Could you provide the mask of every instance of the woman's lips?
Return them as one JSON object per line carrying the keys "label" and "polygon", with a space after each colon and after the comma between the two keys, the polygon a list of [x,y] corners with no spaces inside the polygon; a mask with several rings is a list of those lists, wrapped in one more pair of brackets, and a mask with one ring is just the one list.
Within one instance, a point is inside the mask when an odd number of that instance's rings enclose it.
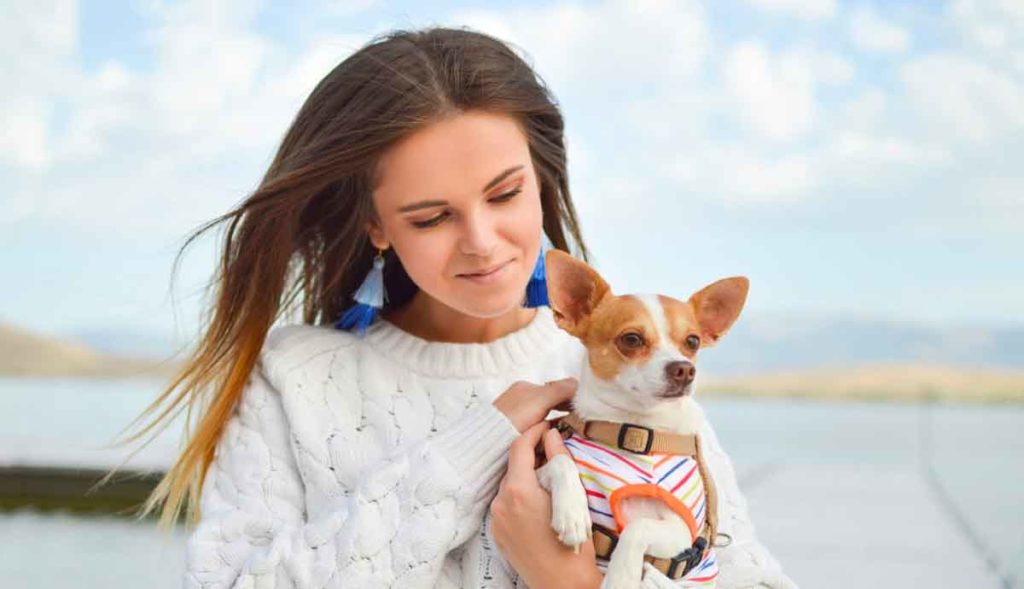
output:
{"label": "woman's lips", "polygon": [[485,270],[478,272],[461,274],[461,276],[482,275],[488,274],[496,270],[501,268],[507,262],[492,266],[489,270]]}
{"label": "woman's lips", "polygon": [[493,282],[505,274],[506,269],[512,260],[510,260],[498,266],[493,270],[489,272],[481,274],[460,274],[459,277],[468,279],[475,282],[482,283],[486,283]]}

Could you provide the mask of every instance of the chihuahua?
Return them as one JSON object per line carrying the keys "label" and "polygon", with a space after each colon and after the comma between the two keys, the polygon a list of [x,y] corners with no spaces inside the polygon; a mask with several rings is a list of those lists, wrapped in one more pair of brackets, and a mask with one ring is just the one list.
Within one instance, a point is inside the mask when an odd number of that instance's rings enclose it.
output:
{"label": "chihuahua", "polygon": [[558,454],[538,470],[538,480],[552,496],[552,526],[562,543],[576,550],[592,536],[604,578],[602,589],[639,588],[645,560],[677,582],[713,587],[719,573],[713,548],[717,533],[717,499],[714,484],[702,457],[699,432],[705,416],[694,398],[697,352],[718,342],[734,323],[745,303],[750,282],[744,277],[724,278],[699,290],[686,301],[660,295],[615,295],[595,269],[561,250],[549,250],[545,256],[549,301],[557,326],[580,340],[587,351],[570,413],[558,423],[569,455]]}

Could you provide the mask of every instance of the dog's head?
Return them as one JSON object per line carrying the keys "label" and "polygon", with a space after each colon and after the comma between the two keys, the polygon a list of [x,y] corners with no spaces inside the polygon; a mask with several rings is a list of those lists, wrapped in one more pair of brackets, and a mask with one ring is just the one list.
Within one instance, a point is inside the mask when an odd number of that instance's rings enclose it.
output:
{"label": "dog's head", "polygon": [[643,411],[692,394],[698,350],[715,345],[725,334],[740,314],[747,297],[749,282],[745,277],[724,278],[702,288],[685,301],[661,295],[614,295],[608,285],[596,271],[584,262],[562,251],[551,249],[545,255],[549,300],[557,325],[580,340],[587,350],[590,373],[603,384],[587,394],[602,395],[601,401],[611,406],[632,411]]}

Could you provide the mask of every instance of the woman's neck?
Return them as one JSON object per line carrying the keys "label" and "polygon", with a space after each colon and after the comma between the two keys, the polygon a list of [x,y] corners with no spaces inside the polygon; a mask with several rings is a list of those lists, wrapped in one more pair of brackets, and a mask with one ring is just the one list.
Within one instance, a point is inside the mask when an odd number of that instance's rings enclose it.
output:
{"label": "woman's neck", "polygon": [[488,343],[524,327],[532,321],[538,311],[534,308],[518,307],[497,317],[480,318],[467,315],[438,302],[419,290],[408,303],[397,309],[383,311],[382,317],[399,328],[413,335],[429,341],[455,343]]}

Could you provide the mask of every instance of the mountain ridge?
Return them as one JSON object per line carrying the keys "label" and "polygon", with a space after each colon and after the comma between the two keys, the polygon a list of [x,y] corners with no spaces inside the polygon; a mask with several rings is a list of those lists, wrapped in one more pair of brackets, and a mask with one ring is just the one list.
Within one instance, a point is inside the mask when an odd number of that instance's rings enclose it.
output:
{"label": "mountain ridge", "polygon": [[169,376],[177,367],[171,359],[163,360],[102,353],[80,342],[40,334],[7,322],[0,322],[0,376],[25,377],[72,377],[95,378],[119,378]]}
{"label": "mountain ridge", "polygon": [[[903,400],[916,401],[934,399],[983,402],[1002,401],[1024,401],[1024,328],[932,327],[878,320],[815,318],[801,322],[799,318],[753,317],[740,320],[718,345],[699,353],[700,390],[709,394]],[[133,329],[90,330],[68,338],[39,334],[0,320],[0,376],[41,377],[56,376],[110,378],[169,376],[178,368],[169,338]],[[127,354],[128,349],[146,354]]]}

